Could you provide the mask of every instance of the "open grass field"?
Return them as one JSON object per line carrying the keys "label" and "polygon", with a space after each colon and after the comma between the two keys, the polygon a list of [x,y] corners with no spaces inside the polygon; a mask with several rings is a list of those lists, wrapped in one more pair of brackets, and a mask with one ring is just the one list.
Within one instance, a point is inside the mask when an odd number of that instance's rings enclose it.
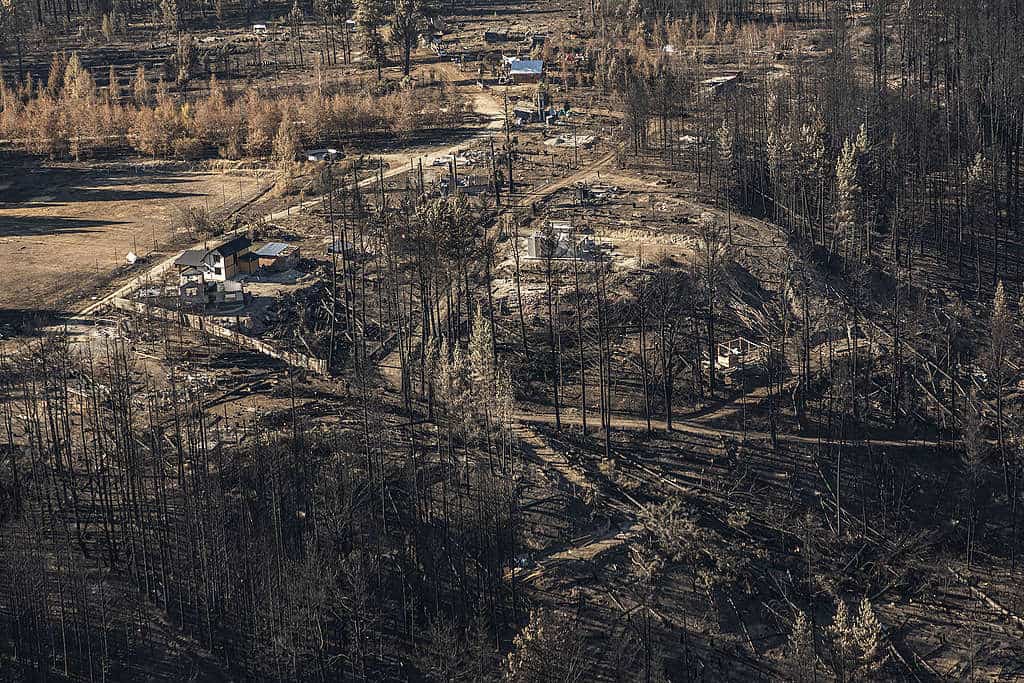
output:
{"label": "open grass field", "polygon": [[71,310],[81,301],[89,298],[104,281],[126,266],[126,255],[132,251],[142,258],[187,236],[178,232],[184,212],[190,207],[208,207],[211,212],[228,211],[257,196],[268,186],[268,177],[259,178],[251,173],[227,173],[187,170],[174,164],[51,166],[39,164],[18,168],[6,178],[0,175],[0,310]]}

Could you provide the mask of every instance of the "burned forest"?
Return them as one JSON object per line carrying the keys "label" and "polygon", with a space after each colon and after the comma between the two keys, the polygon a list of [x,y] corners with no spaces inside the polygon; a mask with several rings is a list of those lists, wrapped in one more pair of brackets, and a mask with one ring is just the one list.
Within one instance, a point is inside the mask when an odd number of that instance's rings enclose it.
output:
{"label": "burned forest", "polygon": [[1024,9],[1016,0],[510,0],[0,0],[0,681],[201,681],[822,682],[1024,681],[1024,29]]}

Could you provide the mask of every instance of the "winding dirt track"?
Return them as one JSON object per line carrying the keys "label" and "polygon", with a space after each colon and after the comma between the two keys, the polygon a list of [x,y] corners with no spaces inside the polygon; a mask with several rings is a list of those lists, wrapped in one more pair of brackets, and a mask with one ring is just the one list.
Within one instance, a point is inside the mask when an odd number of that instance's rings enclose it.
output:
{"label": "winding dirt track", "polygon": [[[703,425],[699,421],[674,418],[672,431],[676,432],[714,438],[720,436],[738,440],[745,438],[749,440],[771,440],[771,433],[749,429],[744,432],[739,430]],[[646,418],[612,413],[611,424],[613,429],[632,431],[647,430]],[[935,447],[935,441],[916,439],[897,440],[893,439],[864,439],[874,446],[894,448],[915,447]],[[555,424],[555,417],[553,413],[520,412],[515,416],[520,423]],[[817,437],[788,434],[780,432],[777,436],[778,441],[814,445],[825,442]],[[563,425],[582,425],[582,420],[580,416],[563,411],[559,419]],[[651,418],[651,427],[660,431],[667,431],[667,426],[664,420]]]}

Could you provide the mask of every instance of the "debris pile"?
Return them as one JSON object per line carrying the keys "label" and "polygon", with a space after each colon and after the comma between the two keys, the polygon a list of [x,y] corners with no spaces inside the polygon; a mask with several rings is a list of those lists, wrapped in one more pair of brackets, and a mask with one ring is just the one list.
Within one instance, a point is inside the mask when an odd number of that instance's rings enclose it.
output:
{"label": "debris pile", "polygon": [[334,335],[334,357],[343,357],[350,342],[345,333],[345,304],[339,292],[339,299],[332,305],[330,278],[317,279],[311,286],[295,291],[283,293],[274,299],[263,315],[263,330],[262,337],[275,339],[281,347],[320,358],[327,358],[330,354],[332,307],[336,320]]}

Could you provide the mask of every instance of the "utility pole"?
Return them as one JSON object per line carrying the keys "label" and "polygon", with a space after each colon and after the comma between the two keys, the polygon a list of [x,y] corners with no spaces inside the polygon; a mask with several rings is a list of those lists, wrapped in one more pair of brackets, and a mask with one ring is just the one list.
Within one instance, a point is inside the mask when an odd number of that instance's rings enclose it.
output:
{"label": "utility pole", "polygon": [[508,110],[508,97],[506,88],[504,99],[505,132],[506,138],[506,152],[508,171],[508,194],[510,203],[514,192],[513,169],[513,153],[511,141],[510,129],[511,125]]}
{"label": "utility pole", "polygon": [[334,213],[334,182],[332,168],[329,164],[326,170],[328,177],[328,217],[331,236],[331,245],[330,249],[332,264],[331,306],[330,337],[327,362],[327,373],[331,374],[333,367],[333,359],[335,348],[336,322],[337,276],[337,244]]}
{"label": "utility pole", "polygon": [[497,178],[497,174],[494,143],[493,135],[490,139],[490,150],[491,184],[492,185],[494,194],[496,207],[500,207],[501,203],[500,191]]}
{"label": "utility pole", "polygon": [[579,168],[580,163],[579,152],[579,145],[577,127],[576,123],[573,119],[572,124],[572,133],[573,137],[574,149],[575,167]]}

